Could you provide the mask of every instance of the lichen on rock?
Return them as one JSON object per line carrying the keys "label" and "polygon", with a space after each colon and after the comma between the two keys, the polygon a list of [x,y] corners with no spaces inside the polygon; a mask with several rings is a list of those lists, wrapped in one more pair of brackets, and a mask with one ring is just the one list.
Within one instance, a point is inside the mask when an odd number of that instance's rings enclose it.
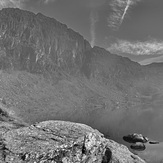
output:
{"label": "lichen on rock", "polygon": [[105,139],[103,135],[99,131],[95,130],[90,127],[83,124],[79,124],[75,123],[60,121],[46,121],[28,127],[24,127],[16,129],[12,129],[6,132],[1,136],[0,149],[0,162],[9,163],[23,163],[27,162],[32,163],[74,163],[72,162],[79,163],[117,163],[115,162],[124,163],[133,163],[135,162],[144,163],[144,161],[137,157],[133,157],[133,154],[125,147],[109,139]]}

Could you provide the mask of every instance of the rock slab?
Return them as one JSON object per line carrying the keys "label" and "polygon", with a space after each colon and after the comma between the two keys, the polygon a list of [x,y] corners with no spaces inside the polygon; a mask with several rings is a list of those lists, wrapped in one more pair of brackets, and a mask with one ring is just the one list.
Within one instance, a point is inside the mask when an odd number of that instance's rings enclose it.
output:
{"label": "rock slab", "polygon": [[79,124],[75,123],[60,121],[46,121],[31,126],[8,130],[7,132],[2,133],[0,143],[0,163],[27,163],[25,162],[34,163],[88,163],[135,163],[146,163],[135,155],[130,152],[126,147],[108,139],[105,139],[103,135],[99,131],[95,130],[90,127],[83,124]]}

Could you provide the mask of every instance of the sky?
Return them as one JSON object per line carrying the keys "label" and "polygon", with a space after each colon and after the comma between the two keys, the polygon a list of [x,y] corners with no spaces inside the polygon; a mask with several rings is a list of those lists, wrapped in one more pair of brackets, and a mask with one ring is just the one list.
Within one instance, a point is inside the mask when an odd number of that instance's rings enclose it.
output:
{"label": "sky", "polygon": [[163,0],[0,0],[0,8],[11,7],[15,7],[20,8],[31,11],[35,13],[41,12],[47,16],[52,17],[65,24],[69,27],[83,35],[85,39],[89,41],[92,46],[100,46],[105,48],[111,52],[117,54],[121,55],[126,56],[134,60],[139,61],[143,59],[156,57],[160,59],[163,54]]}

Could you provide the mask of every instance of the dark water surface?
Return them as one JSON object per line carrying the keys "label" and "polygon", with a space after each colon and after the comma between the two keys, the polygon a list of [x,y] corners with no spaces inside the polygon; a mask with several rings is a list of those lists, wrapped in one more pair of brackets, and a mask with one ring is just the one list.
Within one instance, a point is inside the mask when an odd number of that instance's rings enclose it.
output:
{"label": "dark water surface", "polygon": [[159,144],[150,145],[152,144],[146,144],[146,150],[141,152],[133,151],[133,153],[137,154],[142,158],[145,160],[146,160],[147,163],[163,163],[163,142],[162,142]]}
{"label": "dark water surface", "polygon": [[[131,151],[132,152],[137,154],[148,163],[163,163],[163,111],[162,107],[157,107],[153,108],[149,108],[144,110],[142,109],[137,108],[134,110],[122,111],[118,111],[111,114],[106,118],[102,118],[103,123],[106,128],[106,124],[104,123],[105,119],[108,126],[108,131],[110,138],[118,142],[127,146]],[[141,152],[134,151],[130,149],[130,144],[123,141],[122,137],[126,135],[136,133],[141,134],[147,137],[151,140],[155,140],[161,142],[158,144],[152,144],[146,143],[146,150]],[[104,134],[105,133],[105,129],[102,129]]]}

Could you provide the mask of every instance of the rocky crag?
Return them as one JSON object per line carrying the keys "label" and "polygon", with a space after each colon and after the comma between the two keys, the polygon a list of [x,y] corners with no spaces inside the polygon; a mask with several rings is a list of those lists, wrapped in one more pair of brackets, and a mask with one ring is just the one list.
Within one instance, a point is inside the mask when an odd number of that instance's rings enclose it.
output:
{"label": "rocky crag", "polygon": [[104,135],[88,126],[81,124],[74,123],[62,121],[47,121],[39,123],[26,127],[17,128],[13,129],[6,123],[2,123],[0,127],[1,131],[0,144],[0,162],[3,163],[27,163],[25,162],[34,163],[75,163],[73,162],[80,163],[146,163],[135,155],[130,152],[126,147],[115,142],[111,140],[104,138]]}
{"label": "rocky crag", "polygon": [[54,19],[46,17],[40,13],[36,14],[18,9],[9,8],[7,9],[2,9],[0,12],[0,51],[1,55],[0,60],[0,68],[4,69],[8,68],[18,70],[26,70],[30,72],[41,73],[48,71],[54,71],[59,68],[68,72],[74,72],[78,71],[82,63],[83,53],[91,48],[89,43],[80,35],[67,27],[66,25],[62,24]]}

